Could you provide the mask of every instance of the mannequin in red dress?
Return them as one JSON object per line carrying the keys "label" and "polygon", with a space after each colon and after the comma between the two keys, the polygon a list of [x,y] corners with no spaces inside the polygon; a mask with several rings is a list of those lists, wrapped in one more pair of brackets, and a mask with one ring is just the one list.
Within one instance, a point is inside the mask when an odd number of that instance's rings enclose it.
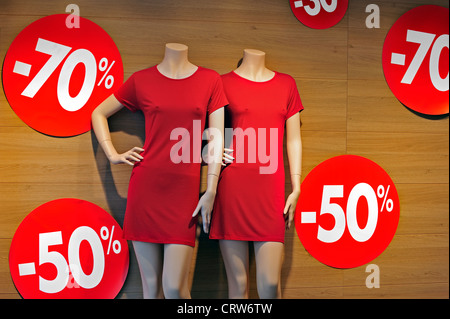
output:
{"label": "mannequin in red dress", "polygon": [[[132,240],[139,266],[142,281],[144,298],[190,298],[190,291],[188,283],[188,277],[193,251],[193,247],[189,245],[151,242]],[[92,115],[92,123],[97,139],[111,163],[116,164],[124,163],[129,165],[135,166],[144,160],[143,155],[144,149],[137,146],[126,152],[121,154],[117,152],[112,143],[107,119],[124,107],[115,96],[113,94],[95,109]],[[169,79],[178,80],[184,80],[195,74],[199,68],[188,60],[188,47],[182,44],[170,43],[166,45],[164,58],[162,62],[156,66],[158,72]],[[211,212],[215,196],[218,178],[220,172],[222,152],[213,153],[218,154],[218,158],[208,162],[207,190],[200,199],[196,208],[190,213],[193,217],[201,212],[204,229],[208,231]],[[224,109],[220,108],[209,114],[209,127],[218,129],[223,135]],[[214,138],[210,145],[217,149],[223,149],[223,139]],[[172,202],[177,203],[176,195]]]}
{"label": "mannequin in red dress", "polygon": [[[280,276],[283,261],[284,247],[283,242],[273,241],[253,241],[255,254],[257,283],[257,290],[260,298],[281,298]],[[229,298],[248,298],[248,274],[249,270],[248,241],[244,240],[237,240],[223,239],[223,237],[231,235],[218,235],[221,250],[227,274]],[[293,222],[296,205],[300,194],[300,189],[302,154],[302,148],[299,111],[288,118],[285,123],[287,152],[292,186],[292,193],[288,196],[284,208],[285,226],[288,230]],[[265,53],[259,50],[245,49],[242,63],[234,72],[239,76],[256,84],[260,82],[270,82],[277,74],[265,67]],[[227,154],[223,158],[225,163],[232,163],[234,159],[231,155]],[[230,211],[224,208],[221,214],[230,215]],[[227,199],[225,195],[223,199],[225,208]],[[268,230],[274,225],[265,225]],[[231,96],[229,96],[230,104],[231,109]],[[229,153],[233,150],[225,149]],[[224,80],[225,90],[227,88]]]}

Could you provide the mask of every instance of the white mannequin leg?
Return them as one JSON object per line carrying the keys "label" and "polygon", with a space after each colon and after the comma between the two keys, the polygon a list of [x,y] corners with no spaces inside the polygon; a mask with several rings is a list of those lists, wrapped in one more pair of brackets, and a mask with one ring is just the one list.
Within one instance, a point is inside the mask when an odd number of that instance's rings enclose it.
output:
{"label": "white mannequin leg", "polygon": [[257,290],[260,298],[265,299],[281,298],[281,287],[280,283],[281,277],[281,269],[283,261],[284,248],[284,244],[280,242],[254,242],[254,245],[256,264]]}
{"label": "white mannequin leg", "polygon": [[188,280],[189,280],[189,274],[193,251],[193,247],[185,245],[175,244],[164,244],[164,260],[162,280],[164,295],[167,299],[189,299],[191,298]]}
{"label": "white mannequin leg", "polygon": [[248,241],[220,240],[219,242],[227,274],[228,290],[230,299],[241,299],[248,298],[248,282],[249,264]]}
{"label": "white mannequin leg", "polygon": [[162,268],[162,248],[160,244],[149,243],[145,242],[133,241],[133,245],[139,266],[143,290],[143,299],[159,299],[163,298],[163,293],[161,280]]}

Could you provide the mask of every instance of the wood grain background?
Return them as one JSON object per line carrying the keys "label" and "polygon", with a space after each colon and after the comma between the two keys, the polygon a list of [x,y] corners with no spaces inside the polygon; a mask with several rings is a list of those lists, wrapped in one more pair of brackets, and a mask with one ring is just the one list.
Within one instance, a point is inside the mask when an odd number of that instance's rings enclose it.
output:
{"label": "wood grain background", "polygon": [[[245,47],[266,51],[268,68],[292,75],[296,79],[305,108],[302,114],[302,129],[304,150],[303,177],[324,160],[342,154],[360,155],[375,161],[386,170],[396,184],[401,204],[400,220],[397,232],[390,246],[372,262],[380,267],[381,288],[369,290],[364,283],[368,274],[365,266],[344,270],[331,268],[320,263],[306,252],[292,228],[286,235],[285,260],[282,276],[282,290],[284,298],[449,298],[449,118],[428,119],[413,113],[399,103],[386,84],[381,65],[382,46],[389,28],[405,12],[420,5],[433,4],[449,7],[448,0],[350,0],[349,9],[343,20],[333,28],[315,31],[302,25],[292,13],[287,0],[151,0],[147,1],[129,0],[77,0],[81,15],[100,25],[113,38],[121,53],[126,78],[136,71],[161,62],[166,42],[186,43],[190,49],[190,61],[223,74],[234,69]],[[8,256],[11,239],[23,218],[41,204],[58,198],[73,197],[93,202],[106,210],[122,225],[131,168],[124,166],[110,166],[91,131],[69,139],[50,137],[32,130],[18,118],[7,103],[4,93],[0,91],[0,298],[20,298],[9,275]],[[208,240],[200,231],[191,270],[192,298],[227,298],[227,286],[224,267],[217,242]],[[67,1],[0,0],[0,57],[2,61],[11,43],[21,30],[35,20],[52,14],[65,13]],[[143,143],[143,116],[123,110],[110,119],[114,142],[120,152]],[[141,298],[142,292],[137,262],[131,248],[130,269],[127,280],[117,298]],[[376,3],[381,9],[381,29],[366,29],[366,5]],[[255,283],[255,264],[251,258],[251,297],[257,298]],[[288,178],[286,192],[291,191]]]}

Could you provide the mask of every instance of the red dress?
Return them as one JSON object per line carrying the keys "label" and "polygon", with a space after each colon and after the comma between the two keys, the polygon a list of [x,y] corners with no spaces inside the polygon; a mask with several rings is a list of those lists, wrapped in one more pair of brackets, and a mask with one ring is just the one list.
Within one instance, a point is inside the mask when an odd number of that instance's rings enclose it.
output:
{"label": "red dress", "polygon": [[[235,161],[222,170],[219,180],[216,198],[211,220],[210,239],[217,239],[253,241],[269,241],[284,242],[285,224],[283,213],[285,202],[285,177],[283,155],[283,141],[285,122],[290,117],[303,109],[295,81],[292,77],[286,74],[276,72],[274,77],[270,80],[265,82],[252,82],[232,72],[222,76],[225,92],[229,101],[227,109],[230,113],[233,132],[230,146],[234,151]],[[225,138],[230,135],[226,128]]]}
{"label": "red dress", "polygon": [[206,116],[227,104],[220,75],[215,71],[201,67],[192,75],[184,79],[171,79],[160,73],[156,66],[135,73],[113,94],[121,103],[133,112],[139,110],[143,112],[145,119],[145,130],[146,136],[142,161],[134,165],[130,179],[124,223],[124,237],[129,240],[157,243],[183,244],[195,246],[195,233],[197,220],[192,215],[198,203],[200,186],[201,152],[202,133],[205,125]]}

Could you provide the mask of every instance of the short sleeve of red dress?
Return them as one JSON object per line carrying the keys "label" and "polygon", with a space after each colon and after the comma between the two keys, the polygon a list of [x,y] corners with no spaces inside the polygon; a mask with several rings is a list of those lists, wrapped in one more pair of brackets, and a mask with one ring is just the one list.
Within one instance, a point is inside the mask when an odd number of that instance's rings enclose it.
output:
{"label": "short sleeve of red dress", "polygon": [[222,170],[219,180],[211,222],[210,239],[256,241],[269,241],[284,242],[285,224],[283,213],[285,201],[285,180],[283,150],[283,140],[286,120],[303,109],[295,80],[287,74],[277,73],[271,80],[264,82],[254,82],[241,77],[234,72],[222,75],[224,88],[229,102],[227,109],[230,115],[230,120],[232,133],[225,132],[225,145],[233,150],[234,162],[228,165]]}
{"label": "short sleeve of red dress", "polygon": [[125,83],[114,93],[114,95],[119,102],[123,105],[129,109],[134,112],[138,110],[139,108],[139,104],[136,98],[135,76],[133,73],[133,75],[129,77]]}
{"label": "short sleeve of red dress", "polygon": [[223,90],[220,75],[215,71],[201,67],[192,75],[184,79],[173,79],[163,76],[156,66],[134,73],[115,94],[116,98],[131,111],[142,110],[145,120],[145,141],[142,155],[144,159],[133,166],[128,189],[127,204],[124,221],[124,235],[126,239],[154,243],[181,244],[194,246],[197,219],[191,217],[199,201],[201,155],[202,135],[207,115],[228,104]]}
{"label": "short sleeve of red dress", "polygon": [[212,84],[211,92],[211,96],[209,100],[207,109],[208,113],[208,115],[228,104],[228,101],[225,95],[222,80],[219,75]]}
{"label": "short sleeve of red dress", "polygon": [[290,90],[288,103],[286,116],[286,120],[297,113],[302,111],[304,108],[302,104],[300,96],[297,85],[293,77],[288,76],[288,77],[290,84]]}

